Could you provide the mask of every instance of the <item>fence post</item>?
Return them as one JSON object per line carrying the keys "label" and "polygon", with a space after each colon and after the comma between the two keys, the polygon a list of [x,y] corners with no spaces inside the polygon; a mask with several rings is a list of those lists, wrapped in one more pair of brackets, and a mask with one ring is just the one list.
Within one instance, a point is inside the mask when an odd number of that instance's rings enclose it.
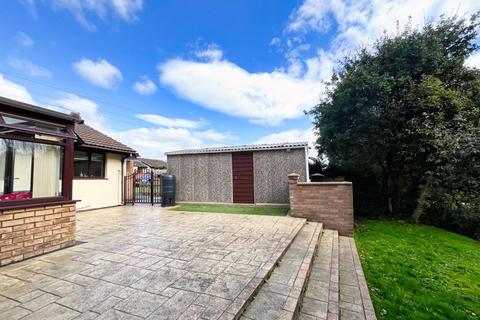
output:
{"label": "fence post", "polygon": [[150,187],[151,191],[150,189],[151,203],[153,207],[154,204],[154,172],[152,169],[151,171],[150,183]]}

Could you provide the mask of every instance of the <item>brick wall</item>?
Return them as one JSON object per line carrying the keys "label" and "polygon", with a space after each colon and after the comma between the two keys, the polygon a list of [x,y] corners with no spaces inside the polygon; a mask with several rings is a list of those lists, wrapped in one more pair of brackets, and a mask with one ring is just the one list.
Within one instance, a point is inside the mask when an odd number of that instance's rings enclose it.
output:
{"label": "brick wall", "polygon": [[299,174],[291,174],[288,176],[289,184],[290,210],[290,216],[306,218],[309,220],[316,221],[323,223],[324,227],[328,229],[338,230],[339,234],[349,236],[353,235],[354,220],[353,211],[353,199],[352,186],[351,182],[313,182],[315,183],[298,182]]}
{"label": "brick wall", "polygon": [[28,258],[73,245],[75,242],[76,207],[74,203],[49,206],[41,206],[29,208],[0,210],[0,266],[23,260]]}

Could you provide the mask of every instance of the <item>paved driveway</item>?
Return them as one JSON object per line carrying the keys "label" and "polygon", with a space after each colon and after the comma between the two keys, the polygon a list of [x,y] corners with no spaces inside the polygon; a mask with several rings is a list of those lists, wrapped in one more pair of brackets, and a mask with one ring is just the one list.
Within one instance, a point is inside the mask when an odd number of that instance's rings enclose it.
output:
{"label": "paved driveway", "polygon": [[162,208],[146,206],[135,206],[99,210],[77,214],[77,238],[79,245],[12,265],[0,268],[0,319],[198,319],[232,318],[260,281],[301,225],[303,220],[287,217],[256,216],[170,212]]}

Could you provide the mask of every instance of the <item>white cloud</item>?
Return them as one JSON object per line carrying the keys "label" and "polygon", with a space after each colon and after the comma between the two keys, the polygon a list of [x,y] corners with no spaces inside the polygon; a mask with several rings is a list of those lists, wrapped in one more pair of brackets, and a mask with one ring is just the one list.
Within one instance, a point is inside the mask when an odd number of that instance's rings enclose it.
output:
{"label": "white cloud", "polygon": [[127,22],[132,22],[138,20],[137,13],[141,11],[143,7],[143,0],[90,0],[86,1],[82,0],[53,0],[52,3],[53,8],[66,10],[70,12],[80,24],[88,30],[92,31],[96,30],[96,26],[86,17],[91,13],[99,18],[104,20],[109,13]]}
{"label": "white cloud", "polygon": [[135,15],[138,11],[142,10],[143,4],[143,0],[111,0],[110,3],[117,15],[126,21],[131,22],[139,18]]}
{"label": "white cloud", "polygon": [[309,157],[317,157],[317,152],[315,148],[317,136],[315,135],[313,127],[305,129],[295,129],[283,131],[278,132],[267,135],[260,138],[253,143],[257,144],[272,143],[297,142],[308,142],[309,150]]}
{"label": "white cloud", "polygon": [[91,83],[100,87],[107,89],[113,89],[123,79],[122,74],[119,69],[104,59],[98,59],[96,62],[85,58],[73,64],[73,68],[78,74]]}
{"label": "white cloud", "polygon": [[32,97],[28,91],[24,86],[20,85],[8,80],[0,73],[0,96],[6,97],[15,100],[20,101],[31,104],[36,104]]}
{"label": "white cloud", "polygon": [[21,31],[17,31],[16,35],[16,39],[19,44],[23,47],[27,48],[31,48],[34,44],[34,40],[27,34],[26,33]]}
{"label": "white cloud", "polygon": [[131,130],[112,132],[112,136],[140,152],[142,157],[147,157],[165,159],[164,152],[183,149],[210,147],[218,145],[231,137],[230,135],[221,133],[213,130],[201,131],[194,131],[184,128],[136,128]]}
{"label": "white cloud", "polygon": [[223,53],[220,49],[218,45],[214,43],[207,45],[207,48],[199,50],[196,51],[195,54],[198,58],[202,58],[208,61],[218,61],[222,59],[223,57]]}
{"label": "white cloud", "polygon": [[51,109],[66,113],[73,112],[78,112],[87,125],[91,126],[100,131],[135,149],[144,157],[149,157],[163,159],[165,152],[179,149],[215,146],[230,139],[235,139],[228,133],[222,133],[211,129],[205,130],[197,130],[199,126],[204,124],[184,119],[170,118],[157,115],[138,115],[136,116],[157,126],[151,128],[143,127],[138,127],[124,130],[112,128],[109,124],[108,115],[104,115],[101,110],[101,106],[90,100],[71,94],[67,94],[62,97],[50,101],[47,107]]}
{"label": "white cloud", "polygon": [[450,15],[455,13],[461,16],[472,14],[480,9],[480,2],[473,0],[428,0],[424,1],[410,0],[392,0],[388,1],[376,0],[371,1],[363,0],[358,1],[342,0],[323,1],[319,0],[306,0],[291,14],[289,23],[286,29],[286,33],[303,34],[311,31],[318,32],[324,32],[331,29],[335,26],[335,37],[331,44],[332,50],[344,52],[358,48],[358,46],[368,44],[378,37],[385,31],[389,34],[395,33],[398,26],[402,27],[411,21],[412,26],[422,25],[429,20],[436,20],[443,14]]}
{"label": "white cloud", "polygon": [[166,127],[187,128],[197,128],[205,125],[206,123],[203,121],[195,121],[186,119],[178,118],[170,118],[154,114],[137,114],[136,117],[147,122],[160,126]]}
{"label": "white cloud", "polygon": [[476,53],[472,55],[465,61],[465,65],[471,68],[476,68],[480,69],[480,51],[477,51]]}
{"label": "white cloud", "polygon": [[320,82],[297,78],[281,71],[258,73],[251,73],[226,60],[216,60],[205,62],[178,59],[174,59],[158,66],[160,73],[160,82],[173,88],[177,95],[207,108],[228,114],[232,116],[247,118],[253,123],[265,125],[279,125],[286,119],[293,119],[303,115],[303,110],[310,108],[318,101],[322,86]]}
{"label": "white cloud", "polygon": [[281,43],[281,39],[277,37],[275,37],[271,39],[270,45],[272,46],[276,46],[280,44]]}
{"label": "white cloud", "polygon": [[[62,96],[51,100],[43,106],[50,109],[65,113],[78,112],[86,124],[108,135],[137,150],[142,156],[163,159],[165,152],[180,149],[210,147],[222,145],[227,141],[237,139],[229,133],[224,133],[211,129],[199,130],[195,122],[189,123],[190,120],[161,117],[164,121],[159,127],[150,128],[138,127],[131,129],[122,130],[114,129],[109,125],[110,121],[106,121],[108,116],[103,113],[100,106],[96,103],[92,101],[73,94],[63,94]],[[6,79],[0,73],[0,96],[2,96],[32,104],[37,104],[33,99],[26,88],[20,85]],[[174,127],[181,125],[187,126],[185,127]],[[203,121],[201,125],[207,125]]]}
{"label": "white cloud", "polygon": [[99,106],[94,102],[85,98],[83,98],[74,94],[66,93],[62,97],[49,101],[49,108],[65,113],[75,112],[80,114],[82,119],[89,125],[101,131],[106,130],[106,125],[105,116],[102,115],[99,110]]}
{"label": "white cloud", "polygon": [[154,93],[157,89],[157,87],[154,82],[150,80],[147,76],[142,76],[140,80],[135,82],[133,87],[136,92],[142,95],[150,95]]}
{"label": "white cloud", "polygon": [[25,59],[9,58],[8,60],[8,64],[13,68],[21,71],[32,77],[43,77],[48,78],[53,77],[51,73],[47,68],[33,64],[31,61]]}
{"label": "white cloud", "polygon": [[220,143],[226,140],[237,140],[237,137],[234,136],[229,133],[224,133],[211,129],[207,129],[209,130],[200,131],[196,131],[195,134],[197,137],[207,141],[216,142]]}
{"label": "white cloud", "polygon": [[313,29],[319,31],[325,30],[329,25],[328,20],[324,18],[328,11],[330,3],[335,2],[333,1],[305,0],[302,5],[293,12],[290,17],[290,22],[287,27],[287,31],[305,31],[308,29]]}

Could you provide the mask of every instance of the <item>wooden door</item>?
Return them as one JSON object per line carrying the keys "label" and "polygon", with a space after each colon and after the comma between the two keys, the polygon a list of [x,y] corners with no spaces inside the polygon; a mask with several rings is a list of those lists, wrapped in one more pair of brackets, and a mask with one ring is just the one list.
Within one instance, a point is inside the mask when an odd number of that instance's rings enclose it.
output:
{"label": "wooden door", "polygon": [[254,203],[254,183],[253,160],[253,152],[236,152],[232,154],[232,163],[233,185],[233,203]]}

